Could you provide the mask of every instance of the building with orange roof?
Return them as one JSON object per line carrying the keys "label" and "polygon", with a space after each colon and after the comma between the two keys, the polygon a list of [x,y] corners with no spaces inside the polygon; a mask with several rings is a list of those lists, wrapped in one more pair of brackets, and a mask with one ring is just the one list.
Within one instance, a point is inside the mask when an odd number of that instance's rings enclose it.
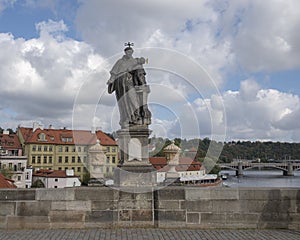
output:
{"label": "building with orange roof", "polygon": [[35,123],[32,128],[19,127],[17,130],[17,134],[19,138],[24,153],[28,158],[28,165],[32,165],[34,169],[62,170],[73,169],[76,176],[79,176],[82,181],[87,172],[86,164],[88,159],[88,151],[90,147],[96,144],[97,139],[100,140],[100,144],[106,149],[106,159],[105,166],[103,166],[103,172],[105,176],[112,175],[114,169],[118,163],[118,146],[115,140],[114,140],[100,130],[93,132],[86,130],[53,129],[52,126],[46,129]]}
{"label": "building with orange roof", "polygon": [[57,188],[76,187],[81,186],[81,183],[78,176],[74,175],[74,171],[72,169],[62,170],[50,170],[42,169],[33,173],[33,184],[37,181],[41,181],[43,184],[45,188]]}
{"label": "building with orange roof", "polygon": [[5,177],[0,173],[0,188],[17,188],[17,187],[14,183],[14,181]]}
{"label": "building with orange roof", "polygon": [[0,134],[0,155],[18,156],[22,156],[22,148],[19,140],[17,135],[15,134],[9,134],[9,132],[8,131],[4,131],[3,134]]}
{"label": "building with orange roof", "polygon": [[182,184],[187,184],[200,185],[217,182],[218,178],[217,175],[211,174],[207,174],[204,167],[201,162],[195,161],[191,158],[187,157],[181,157],[181,150],[174,142],[169,145],[163,149],[165,156],[163,157],[150,157],[149,160],[157,172],[157,183],[165,183],[168,178],[168,175],[173,175],[171,173],[177,173],[176,176],[178,176],[178,181]]}

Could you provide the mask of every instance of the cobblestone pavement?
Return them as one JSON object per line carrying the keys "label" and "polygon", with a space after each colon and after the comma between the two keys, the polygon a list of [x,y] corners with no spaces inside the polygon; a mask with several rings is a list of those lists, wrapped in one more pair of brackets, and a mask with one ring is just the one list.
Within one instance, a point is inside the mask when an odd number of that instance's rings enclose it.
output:
{"label": "cobblestone pavement", "polygon": [[127,240],[182,240],[254,240],[300,240],[300,231],[282,230],[192,230],[182,229],[178,230],[164,229],[109,229],[67,230],[60,230],[0,230],[0,239],[3,240],[83,240],[120,240],[118,239]]}

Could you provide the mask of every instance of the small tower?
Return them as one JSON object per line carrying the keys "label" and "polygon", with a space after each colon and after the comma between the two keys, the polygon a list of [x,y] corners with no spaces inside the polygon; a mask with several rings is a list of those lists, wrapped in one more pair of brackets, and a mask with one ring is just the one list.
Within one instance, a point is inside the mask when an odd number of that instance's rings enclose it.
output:
{"label": "small tower", "polygon": [[106,157],[104,149],[100,144],[100,140],[97,139],[96,144],[91,147],[90,146],[89,153],[88,162],[88,166],[87,166],[90,173],[91,180],[97,180],[102,179],[104,178],[103,171],[103,165],[104,167]]}
{"label": "small tower", "polygon": [[166,174],[166,178],[165,183],[168,184],[174,184],[176,185],[180,183],[180,176],[178,172],[176,170],[176,166],[180,165],[179,164],[179,157],[181,153],[181,148],[180,148],[177,146],[176,146],[174,141],[172,141],[172,143],[166,147],[165,147],[163,151],[166,157],[167,161],[168,164],[170,168],[168,172]]}

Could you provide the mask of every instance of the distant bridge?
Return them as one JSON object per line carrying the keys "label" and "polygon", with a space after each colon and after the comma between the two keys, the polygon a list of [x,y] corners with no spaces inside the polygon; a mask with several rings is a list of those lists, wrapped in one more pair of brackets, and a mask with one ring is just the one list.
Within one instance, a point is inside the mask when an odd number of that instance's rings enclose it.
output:
{"label": "distant bridge", "polygon": [[288,176],[294,176],[294,171],[296,171],[300,169],[300,163],[287,162],[277,163],[255,163],[243,161],[237,161],[239,162],[224,163],[220,163],[218,164],[222,170],[224,169],[228,169],[235,170],[237,176],[242,175],[243,175],[243,171],[256,168],[260,169],[263,168],[272,168],[276,169],[281,170],[283,171],[283,175]]}

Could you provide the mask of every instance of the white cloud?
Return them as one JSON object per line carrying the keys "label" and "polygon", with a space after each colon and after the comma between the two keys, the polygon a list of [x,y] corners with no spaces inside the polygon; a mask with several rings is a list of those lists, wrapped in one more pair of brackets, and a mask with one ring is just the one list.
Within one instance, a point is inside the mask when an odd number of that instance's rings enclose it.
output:
{"label": "white cloud", "polygon": [[6,9],[6,8],[11,7],[19,0],[0,0],[0,13]]}
{"label": "white cloud", "polygon": [[[18,126],[18,121],[27,120],[38,120],[48,122],[62,122],[66,125],[71,126],[72,112],[75,96],[84,82],[91,81],[95,83],[93,88],[89,92],[85,92],[86,99],[92,99],[93,94],[98,94],[99,89],[106,87],[103,77],[102,68],[98,68],[103,62],[102,58],[98,55],[94,53],[93,49],[85,43],[66,38],[61,31],[67,30],[63,22],[57,22],[51,21],[38,24],[41,34],[39,38],[27,40],[20,38],[16,39],[10,34],[0,34],[0,89],[1,107],[6,113],[6,118],[1,121],[6,121]],[[57,40],[57,33],[62,37]],[[10,118],[7,119],[7,113],[10,113]]]}
{"label": "white cloud", "polygon": [[269,0],[265,1],[255,0],[246,0],[242,1],[226,1],[221,18],[222,24],[222,33],[224,37],[228,37],[232,43],[232,48],[236,56],[238,63],[244,68],[249,71],[274,71],[292,69],[300,67],[298,59],[300,54],[300,34],[299,30],[300,16],[300,2],[297,0]]}

